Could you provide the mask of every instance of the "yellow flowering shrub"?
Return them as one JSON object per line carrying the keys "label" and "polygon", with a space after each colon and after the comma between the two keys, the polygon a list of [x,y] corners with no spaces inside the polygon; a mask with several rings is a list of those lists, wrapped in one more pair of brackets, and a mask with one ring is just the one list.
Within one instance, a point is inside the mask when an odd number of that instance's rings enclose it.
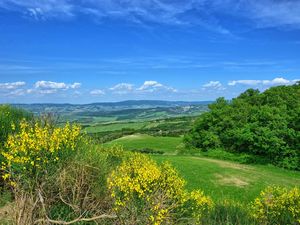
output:
{"label": "yellow flowering shrub", "polygon": [[146,156],[141,154],[134,154],[129,160],[125,161],[115,170],[111,174],[108,179],[108,185],[111,192],[111,196],[114,200],[114,209],[118,216],[126,224],[151,224],[156,225],[169,223],[174,224],[177,219],[186,213],[186,207],[193,208],[188,215],[195,218],[200,221],[202,215],[202,209],[209,209],[212,205],[212,201],[201,192],[197,191],[190,193],[184,190],[185,181],[180,177],[175,169],[168,163],[158,166],[153,160]]}
{"label": "yellow flowering shrub", "polygon": [[32,124],[23,120],[20,124],[20,130],[17,134],[9,135],[4,147],[1,151],[1,155],[3,156],[2,169],[4,172],[3,176],[4,180],[10,179],[12,182],[18,176],[19,176],[35,179],[38,174],[49,173],[49,168],[53,168],[58,162],[67,158],[76,148],[81,138],[80,127],[76,125],[67,124],[63,127],[54,127],[47,123],[43,124],[39,122]]}
{"label": "yellow flowering shrub", "polygon": [[288,191],[286,188],[274,187],[269,187],[260,193],[260,197],[256,198],[252,206],[253,216],[262,224],[300,224],[300,192],[299,188],[294,188]]}

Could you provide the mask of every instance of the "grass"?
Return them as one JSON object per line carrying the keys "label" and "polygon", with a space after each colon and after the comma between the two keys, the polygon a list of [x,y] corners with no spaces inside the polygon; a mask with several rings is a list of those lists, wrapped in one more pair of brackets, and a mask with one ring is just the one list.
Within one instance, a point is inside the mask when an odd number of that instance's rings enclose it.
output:
{"label": "grass", "polygon": [[124,149],[128,150],[148,148],[164,151],[165,155],[156,155],[152,156],[156,161],[160,163],[168,160],[179,172],[184,177],[187,182],[187,188],[191,190],[200,188],[207,194],[211,196],[215,201],[228,200],[233,200],[242,203],[248,203],[254,200],[262,190],[271,185],[285,186],[288,187],[300,186],[300,172],[286,170],[269,165],[247,165],[225,160],[214,159],[203,156],[175,155],[176,150],[184,148],[181,137],[153,137],[153,136],[137,134],[124,137],[113,141],[106,144],[106,146],[117,144],[124,146]]}
{"label": "grass", "polygon": [[147,135],[141,134],[137,134],[135,135],[131,135],[120,138],[112,141],[104,145],[107,146],[116,145],[121,145],[123,146],[125,150],[135,150],[147,148],[155,150],[160,150],[170,154],[170,153],[174,154],[176,150],[182,148],[182,138],[180,137],[155,137]]}
{"label": "grass", "polygon": [[270,185],[277,185],[289,187],[300,186],[300,172],[290,171],[266,165],[245,165],[222,160],[211,159],[206,157],[178,156],[164,155],[162,156],[153,156],[154,159],[159,162],[168,161],[174,166],[187,181],[187,188],[191,190],[200,188],[207,194],[211,196],[215,201],[226,200],[233,200],[242,203],[248,203],[254,200],[264,188]]}
{"label": "grass", "polygon": [[159,162],[168,161],[175,167],[177,168],[180,173],[187,181],[187,188],[191,190],[199,188],[203,190],[215,200],[226,200],[224,199],[234,200],[243,203],[248,203],[258,196],[261,191],[270,185],[277,185],[289,187],[300,186],[300,173],[298,172],[281,169],[273,166],[251,165],[245,165],[231,162],[200,157],[176,156],[165,155],[161,156],[153,156],[154,159]]}

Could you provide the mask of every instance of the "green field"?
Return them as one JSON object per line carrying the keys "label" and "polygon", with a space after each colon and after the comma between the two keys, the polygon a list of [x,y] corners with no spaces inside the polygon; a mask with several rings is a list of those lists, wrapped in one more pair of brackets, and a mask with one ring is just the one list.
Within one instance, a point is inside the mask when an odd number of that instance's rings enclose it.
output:
{"label": "green field", "polygon": [[152,157],[158,162],[169,161],[187,181],[187,188],[191,190],[200,188],[207,194],[217,201],[222,200],[234,200],[243,203],[248,203],[254,199],[265,188],[270,185],[277,185],[291,187],[300,186],[300,172],[290,171],[267,165],[247,165],[204,157],[197,156],[189,156],[177,155],[173,154],[180,148],[183,148],[182,138],[178,137],[154,137],[146,135],[131,135],[113,141],[105,145],[107,146],[116,144],[123,145],[126,150],[150,148],[163,151],[168,154],[160,155],[153,155]]}
{"label": "green field", "polygon": [[105,144],[107,146],[116,145],[121,145],[127,150],[137,150],[145,148],[149,148],[150,149],[163,151],[166,153],[171,153],[173,154],[178,150],[183,147],[182,142],[182,138],[180,137],[154,137],[149,135],[135,134],[136,135],[131,135],[120,138]]}

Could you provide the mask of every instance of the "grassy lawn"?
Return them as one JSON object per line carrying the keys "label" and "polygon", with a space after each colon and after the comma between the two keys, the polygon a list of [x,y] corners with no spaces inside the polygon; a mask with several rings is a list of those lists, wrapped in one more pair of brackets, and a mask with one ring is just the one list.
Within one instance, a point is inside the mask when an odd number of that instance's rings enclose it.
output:
{"label": "grassy lawn", "polygon": [[137,135],[131,135],[120,138],[112,141],[104,145],[108,146],[116,144],[121,145],[127,150],[141,149],[145,148],[149,148],[155,150],[159,150],[163,151],[167,153],[175,153],[178,149],[182,147],[182,138],[180,137],[155,137],[147,135],[139,134],[135,134]]}
{"label": "grassy lawn", "polygon": [[199,188],[212,197],[215,201],[227,199],[238,201],[242,203],[247,203],[253,200],[257,196],[258,196],[261,190],[270,185],[277,185],[289,187],[300,186],[300,172],[289,171],[272,166],[254,165],[245,165],[221,160],[217,160],[203,157],[181,156],[174,156],[168,155],[156,156],[152,156],[157,162],[169,161],[180,173],[187,181],[187,188],[191,190]]}

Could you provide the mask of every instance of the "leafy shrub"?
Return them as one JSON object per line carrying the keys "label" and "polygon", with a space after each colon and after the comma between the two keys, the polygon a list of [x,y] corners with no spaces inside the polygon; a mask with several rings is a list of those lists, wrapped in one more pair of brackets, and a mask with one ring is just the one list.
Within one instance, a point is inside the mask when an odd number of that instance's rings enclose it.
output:
{"label": "leafy shrub", "polygon": [[179,177],[178,173],[168,164],[163,164],[159,166],[151,159],[144,155],[138,154],[134,154],[132,158],[124,162],[112,173],[108,179],[108,186],[111,192],[111,195],[114,200],[114,209],[120,221],[125,224],[157,224],[176,223],[177,219],[184,215],[189,219],[197,223],[205,213],[211,209],[213,204],[210,198],[204,196],[202,192],[198,191],[189,193],[184,190],[185,181]]}
{"label": "leafy shrub", "polygon": [[300,224],[300,192],[299,188],[295,188],[288,191],[286,188],[274,187],[269,187],[260,193],[260,197],[255,199],[255,201],[252,206],[253,214],[254,218],[255,218],[262,224]]}

